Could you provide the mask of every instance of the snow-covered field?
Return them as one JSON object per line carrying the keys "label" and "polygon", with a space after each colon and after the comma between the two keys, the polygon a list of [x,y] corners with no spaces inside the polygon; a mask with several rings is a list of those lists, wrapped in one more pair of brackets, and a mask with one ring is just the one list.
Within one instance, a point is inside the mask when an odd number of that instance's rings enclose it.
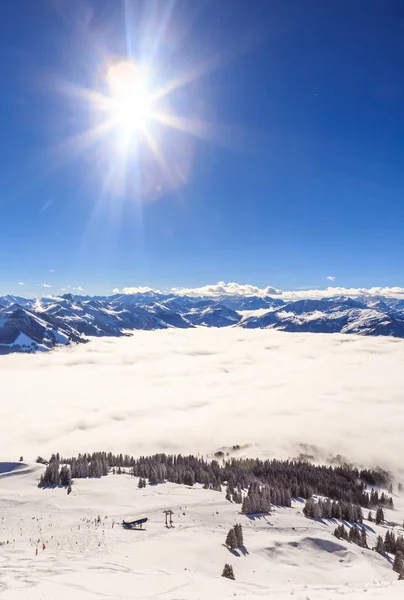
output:
{"label": "snow-covered field", "polygon": [[193,330],[137,331],[132,337],[94,339],[88,344],[59,349],[48,354],[4,356],[0,358],[1,401],[0,406],[0,435],[4,460],[35,459],[39,453],[47,457],[54,451],[69,456],[80,452],[102,450],[139,455],[158,451],[208,453],[225,446],[250,444],[246,452],[253,456],[291,456],[300,452],[299,443],[316,445],[327,455],[340,453],[354,461],[401,469],[404,446],[404,341],[386,337],[366,337],[323,334],[291,334],[268,330],[215,329],[200,328]]}
{"label": "snow-covered field", "polygon": [[[0,597],[12,600],[88,600],[98,598],[106,600],[154,598],[184,600],[241,598],[245,600],[263,598],[309,600],[332,600],[342,597],[354,600],[377,599],[396,600],[402,598],[404,582],[399,582],[388,560],[371,551],[336,539],[332,534],[336,523],[317,523],[302,517],[302,503],[294,502],[291,509],[277,508],[267,517],[254,520],[239,514],[239,506],[226,501],[223,493],[167,483],[138,490],[138,480],[128,475],[111,475],[98,480],[76,480],[69,496],[64,489],[38,489],[37,482],[42,466],[33,465],[0,476],[0,542],[5,544],[0,547]],[[237,522],[243,525],[246,554],[233,554],[223,545],[228,529]],[[119,525],[124,517],[144,514],[150,518],[143,531],[124,531]],[[387,519],[402,523],[404,512],[404,499],[395,499],[396,511],[386,511]],[[385,534],[386,528],[367,521],[369,546],[373,545],[377,534]],[[221,578],[221,572],[226,561],[233,566],[236,582]],[[164,525],[164,509],[173,509],[174,528],[167,529]],[[5,465],[0,471],[7,470],[11,465]],[[403,531],[398,524],[395,533]],[[96,523],[99,514],[102,523]]]}

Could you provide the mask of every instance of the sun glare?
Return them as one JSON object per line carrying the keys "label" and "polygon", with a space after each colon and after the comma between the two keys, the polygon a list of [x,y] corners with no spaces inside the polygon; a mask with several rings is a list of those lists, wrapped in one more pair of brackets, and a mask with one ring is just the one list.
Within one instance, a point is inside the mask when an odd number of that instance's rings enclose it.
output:
{"label": "sun glare", "polygon": [[122,127],[124,131],[132,133],[136,130],[143,129],[151,115],[152,99],[148,89],[147,74],[146,70],[133,62],[123,61],[113,65],[109,68],[107,77],[112,101],[111,110],[114,120]]}

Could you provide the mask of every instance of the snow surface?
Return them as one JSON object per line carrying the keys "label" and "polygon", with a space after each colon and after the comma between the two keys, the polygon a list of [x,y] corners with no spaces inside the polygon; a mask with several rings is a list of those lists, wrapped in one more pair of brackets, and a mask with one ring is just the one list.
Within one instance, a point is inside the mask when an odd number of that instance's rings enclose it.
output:
{"label": "snow surface", "polygon": [[[0,597],[10,600],[72,600],[157,598],[183,600],[242,598],[248,600],[263,598],[307,600],[370,599],[397,600],[402,597],[404,583],[398,581],[389,561],[373,552],[337,539],[332,535],[336,522],[315,522],[302,517],[302,502],[294,501],[291,509],[277,508],[268,516],[254,519],[239,514],[240,507],[225,500],[224,494],[196,486],[192,488],[169,483],[137,489],[138,479],[125,474],[89,480],[75,480],[70,496],[65,489],[38,489],[37,482],[43,466],[27,465],[1,480],[0,503],[0,542],[6,543],[0,547]],[[228,529],[238,522],[242,524],[246,551],[232,553],[223,545]],[[126,531],[119,524],[128,514],[136,516],[145,514],[150,518],[143,531]],[[386,511],[386,517],[402,523],[404,512],[404,500],[395,498],[396,511]],[[368,544],[372,546],[378,534],[385,535],[386,527],[365,522],[368,529]],[[233,565],[236,581],[221,578],[221,572],[226,561]],[[164,509],[172,509],[174,527],[169,529],[164,526]],[[395,532],[403,532],[397,524]],[[99,514],[102,523],[96,523]]]}

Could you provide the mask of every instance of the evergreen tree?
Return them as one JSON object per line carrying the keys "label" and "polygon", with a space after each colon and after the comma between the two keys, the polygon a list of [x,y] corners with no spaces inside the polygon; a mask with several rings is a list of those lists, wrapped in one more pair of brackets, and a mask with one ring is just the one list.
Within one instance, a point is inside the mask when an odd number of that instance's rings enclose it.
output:
{"label": "evergreen tree", "polygon": [[375,551],[382,555],[384,555],[385,551],[384,544],[383,540],[381,536],[378,536],[376,546],[374,549],[375,549]]}
{"label": "evergreen tree", "polygon": [[236,535],[234,528],[231,528],[228,533],[226,539],[225,544],[229,549],[233,550],[237,548],[238,547],[238,543]]}
{"label": "evergreen tree", "polygon": [[365,526],[364,528],[363,524],[360,533],[360,540],[359,545],[364,548],[368,548],[367,540],[367,536]]}
{"label": "evergreen tree", "polygon": [[188,486],[193,486],[195,482],[195,478],[193,472],[189,470],[185,472],[184,476],[183,483]]}
{"label": "evergreen tree", "polygon": [[349,538],[348,536],[349,541],[354,543],[358,545],[360,545],[361,538],[359,530],[356,524],[355,524],[350,528],[349,533]]}
{"label": "evergreen tree", "polygon": [[378,525],[384,522],[384,512],[382,508],[383,507],[378,507],[376,514],[375,523]]}
{"label": "evergreen tree", "polygon": [[228,578],[234,580],[235,580],[235,578],[233,568],[232,566],[226,563],[223,570],[222,575],[222,577]]}
{"label": "evergreen tree", "polygon": [[396,545],[396,541],[394,533],[388,530],[386,533],[384,542],[385,552],[395,554],[395,553],[397,549]]}
{"label": "evergreen tree", "polygon": [[369,522],[373,522],[373,519],[371,511],[369,511],[368,516],[368,520]]}
{"label": "evergreen tree", "polygon": [[404,556],[402,552],[401,551],[397,551],[395,557],[395,559],[393,565],[393,570],[399,574],[404,572]]}
{"label": "evergreen tree", "polygon": [[70,486],[72,482],[70,467],[66,465],[61,466],[60,475],[60,485],[65,486]]}
{"label": "evergreen tree", "polygon": [[59,485],[59,463],[57,460],[55,455],[52,455],[51,459],[49,463],[46,468],[44,473],[40,480],[40,486],[55,486]]}
{"label": "evergreen tree", "polygon": [[149,485],[157,485],[158,483],[158,478],[157,474],[156,469],[152,469],[150,474],[149,477]]}
{"label": "evergreen tree", "polygon": [[241,524],[236,524],[234,527],[234,529],[237,541],[237,547],[239,548],[244,548],[243,533]]}

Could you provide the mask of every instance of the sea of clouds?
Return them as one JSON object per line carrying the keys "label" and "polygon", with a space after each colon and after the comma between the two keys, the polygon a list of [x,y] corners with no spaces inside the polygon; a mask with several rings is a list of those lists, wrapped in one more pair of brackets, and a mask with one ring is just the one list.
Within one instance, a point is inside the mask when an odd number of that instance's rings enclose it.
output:
{"label": "sea of clouds", "polygon": [[250,444],[244,452],[254,456],[295,456],[304,444],[317,446],[321,457],[340,453],[353,461],[368,465],[381,465],[398,470],[403,466],[404,436],[404,341],[386,337],[367,337],[319,334],[293,334],[267,330],[256,330],[199,328],[188,330],[138,331],[130,337],[93,339],[87,344],[34,355],[11,355],[0,357],[1,396],[0,413],[0,436],[3,460],[23,456],[27,460],[59,451],[65,456],[87,451],[102,450],[138,455],[163,451],[205,453],[236,444]]}

